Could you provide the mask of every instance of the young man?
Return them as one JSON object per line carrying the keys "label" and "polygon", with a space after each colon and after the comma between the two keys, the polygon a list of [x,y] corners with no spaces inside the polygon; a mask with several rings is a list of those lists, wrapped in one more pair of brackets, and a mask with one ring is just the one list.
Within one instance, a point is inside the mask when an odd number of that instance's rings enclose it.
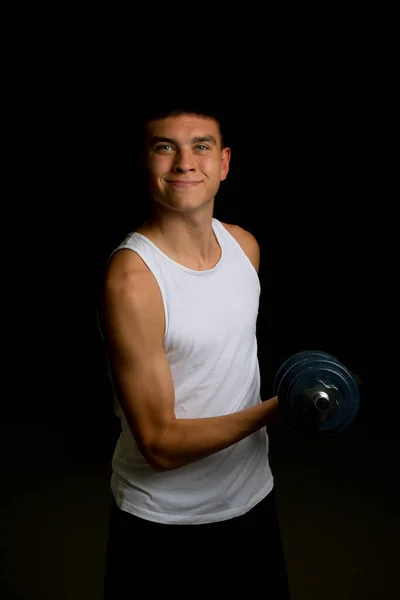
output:
{"label": "young man", "polygon": [[206,590],[237,591],[246,584],[246,591],[263,590],[266,598],[289,598],[269,461],[267,424],[278,415],[277,398],[261,401],[256,329],[260,291],[258,272],[261,252],[254,236],[239,226],[222,223],[213,217],[215,196],[229,172],[231,152],[224,144],[219,120],[210,114],[188,109],[155,114],[146,120],[144,146],[148,189],[152,204],[152,216],[114,250],[107,266],[101,314],[101,324],[118,404],[122,430],[113,456],[111,485],[114,501],[111,508],[105,579],[105,599],[127,598],[142,580],[143,572],[151,574],[152,591],[170,586],[174,597],[182,588],[181,577]]}

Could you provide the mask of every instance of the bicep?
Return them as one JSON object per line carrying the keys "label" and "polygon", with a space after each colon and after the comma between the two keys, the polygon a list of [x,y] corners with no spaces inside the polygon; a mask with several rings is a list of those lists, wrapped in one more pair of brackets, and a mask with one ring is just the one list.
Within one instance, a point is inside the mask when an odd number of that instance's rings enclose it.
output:
{"label": "bicep", "polygon": [[162,435],[165,428],[174,416],[174,389],[171,371],[163,347],[163,321],[157,297],[152,291],[144,291],[126,282],[123,286],[110,286],[105,290],[103,306],[103,320],[104,334],[111,372],[119,402],[137,443],[144,455],[148,458],[152,447]]}
{"label": "bicep", "polygon": [[145,455],[151,450],[162,436],[167,425],[175,417],[174,408],[174,387],[168,362],[164,354],[158,350],[153,352],[144,352],[140,357],[127,354],[122,361],[117,359],[111,361],[111,370],[119,401],[123,411],[137,443]]}

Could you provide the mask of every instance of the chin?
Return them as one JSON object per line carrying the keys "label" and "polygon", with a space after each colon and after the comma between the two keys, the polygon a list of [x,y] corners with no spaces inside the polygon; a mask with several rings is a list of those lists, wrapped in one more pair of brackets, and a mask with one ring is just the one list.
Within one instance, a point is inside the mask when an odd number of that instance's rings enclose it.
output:
{"label": "chin", "polygon": [[160,205],[160,208],[172,210],[178,212],[184,212],[188,213],[200,210],[209,206],[212,202],[212,200],[208,200],[192,198],[188,197],[184,198],[181,196],[176,198],[170,198],[167,200],[156,200],[157,205]]}

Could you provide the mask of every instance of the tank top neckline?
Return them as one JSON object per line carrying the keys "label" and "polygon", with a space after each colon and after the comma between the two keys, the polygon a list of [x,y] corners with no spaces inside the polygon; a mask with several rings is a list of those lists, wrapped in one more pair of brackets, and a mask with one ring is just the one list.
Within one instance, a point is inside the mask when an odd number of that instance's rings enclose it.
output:
{"label": "tank top neckline", "polygon": [[197,270],[191,269],[177,262],[171,258],[166,254],[158,248],[159,247],[147,237],[141,233],[135,232],[132,234],[139,237],[148,244],[161,256],[167,261],[171,264],[184,271],[190,274],[197,276],[201,276],[208,275],[212,273],[218,269],[222,262],[224,256],[224,252],[223,245],[220,234],[216,225],[217,220],[213,216],[212,221],[212,228],[218,244],[221,250],[221,254],[219,259],[217,263],[211,269],[201,270]]}

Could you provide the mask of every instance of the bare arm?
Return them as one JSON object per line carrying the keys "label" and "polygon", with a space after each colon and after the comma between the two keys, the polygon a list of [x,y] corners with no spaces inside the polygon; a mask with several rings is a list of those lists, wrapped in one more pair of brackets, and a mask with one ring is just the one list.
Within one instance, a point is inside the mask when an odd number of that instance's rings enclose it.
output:
{"label": "bare arm", "polygon": [[112,371],[122,408],[137,443],[146,460],[156,469],[167,470],[177,468],[212,454],[238,442],[267,424],[277,414],[277,399],[273,398],[260,404],[232,414],[216,417],[192,419],[177,419],[174,410],[175,397],[172,375],[163,347],[164,325],[163,307],[158,287],[152,275],[141,263],[141,259],[130,250],[121,251],[115,256],[106,280],[103,309],[103,328]]}

